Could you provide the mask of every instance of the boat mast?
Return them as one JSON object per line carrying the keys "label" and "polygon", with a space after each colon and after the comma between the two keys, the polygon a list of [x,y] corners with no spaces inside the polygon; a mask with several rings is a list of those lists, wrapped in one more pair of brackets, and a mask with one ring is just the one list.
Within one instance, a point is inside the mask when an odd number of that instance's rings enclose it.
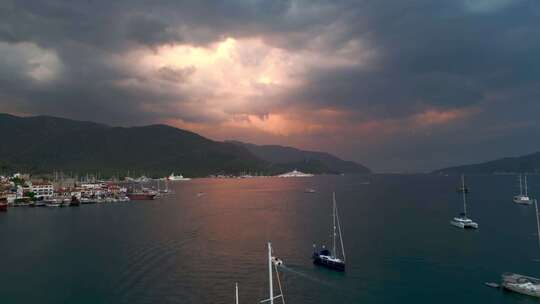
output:
{"label": "boat mast", "polygon": [[235,286],[235,304],[239,304],[238,289],[238,283],[236,283]]}
{"label": "boat mast", "polygon": [[336,207],[335,192],[333,192],[333,248],[332,253],[333,257],[337,257],[336,250]]}
{"label": "boat mast", "polygon": [[527,181],[527,176],[525,173],[525,179],[524,177],[525,185],[525,196],[528,196]]}
{"label": "boat mast", "polygon": [[338,228],[339,236],[341,245],[343,261],[344,263],[346,259],[345,254],[343,240],[341,232],[340,224],[339,215],[337,208],[337,204],[336,207],[336,212]]}
{"label": "boat mast", "polygon": [[461,177],[462,179],[462,194],[463,200],[464,216],[467,217],[467,213],[466,196],[465,179],[463,173]]}
{"label": "boat mast", "polygon": [[268,242],[268,260],[269,280],[269,292],[270,298],[269,296],[270,304],[274,304],[273,287],[272,268],[272,259],[271,261],[272,251],[271,244],[272,243]]}
{"label": "boat mast", "polygon": [[535,198],[534,202],[535,204],[535,211],[537,226],[537,233],[539,245],[540,247],[540,222],[539,218],[538,209],[537,201]]}
{"label": "boat mast", "polygon": [[520,195],[523,195],[522,184],[522,177],[520,173],[519,175],[519,179],[520,191]]}

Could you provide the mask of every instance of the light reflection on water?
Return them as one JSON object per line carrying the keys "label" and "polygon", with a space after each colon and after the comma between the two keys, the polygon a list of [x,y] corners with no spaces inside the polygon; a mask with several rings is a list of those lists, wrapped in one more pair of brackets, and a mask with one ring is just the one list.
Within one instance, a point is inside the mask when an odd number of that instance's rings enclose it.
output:
{"label": "light reflection on water", "polygon": [[[239,281],[241,303],[256,303],[267,295],[266,242],[271,240],[277,255],[286,262],[282,274],[287,303],[452,303],[459,301],[491,303],[534,303],[532,299],[483,287],[484,281],[497,281],[502,272],[509,271],[540,276],[540,263],[533,262],[540,254],[535,238],[534,208],[516,206],[511,203],[515,183],[512,176],[468,177],[471,190],[470,215],[481,224],[479,231],[462,231],[448,225],[450,218],[459,212],[460,202],[455,190],[457,181],[454,177],[377,175],[368,178],[359,176],[324,176],[303,179],[263,178],[227,180],[203,179],[173,183],[175,195],[154,201],[82,206],[78,208],[17,208],[0,215],[0,249],[2,254],[0,284],[2,303],[232,303],[234,294],[234,283]],[[336,190],[348,260],[347,273],[341,274],[314,267],[310,259],[313,243],[329,243],[331,223],[331,192]],[[306,188],[316,189],[317,193],[305,193]],[[533,184],[531,193],[538,191]],[[364,184],[367,178],[372,184]]]}

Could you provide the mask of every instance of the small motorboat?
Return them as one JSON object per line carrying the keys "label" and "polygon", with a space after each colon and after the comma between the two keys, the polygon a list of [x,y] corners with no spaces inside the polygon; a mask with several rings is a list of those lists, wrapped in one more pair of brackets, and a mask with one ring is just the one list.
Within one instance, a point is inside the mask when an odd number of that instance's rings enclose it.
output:
{"label": "small motorboat", "polygon": [[70,201],[69,206],[76,207],[80,206],[81,202],[80,201],[76,196],[72,196]]}

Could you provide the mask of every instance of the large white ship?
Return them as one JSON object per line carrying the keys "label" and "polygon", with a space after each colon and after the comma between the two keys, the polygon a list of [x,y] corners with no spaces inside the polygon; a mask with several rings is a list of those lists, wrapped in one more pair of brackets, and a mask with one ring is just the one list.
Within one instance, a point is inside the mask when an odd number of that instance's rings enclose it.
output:
{"label": "large white ship", "polygon": [[187,178],[180,174],[181,175],[175,175],[173,171],[170,176],[167,177],[167,180],[172,181],[184,181],[191,180],[191,178]]}
{"label": "large white ship", "polygon": [[295,170],[277,176],[280,177],[310,177],[314,176],[313,174],[305,173],[299,171],[295,169]]}

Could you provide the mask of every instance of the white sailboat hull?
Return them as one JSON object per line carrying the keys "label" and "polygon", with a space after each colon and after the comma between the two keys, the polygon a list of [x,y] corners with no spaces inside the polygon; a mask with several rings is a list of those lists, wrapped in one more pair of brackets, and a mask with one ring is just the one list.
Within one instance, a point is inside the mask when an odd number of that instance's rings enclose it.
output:
{"label": "white sailboat hull", "polygon": [[524,196],[518,195],[513,198],[513,202],[517,204],[527,205],[531,205],[533,202],[533,200],[526,196]]}

